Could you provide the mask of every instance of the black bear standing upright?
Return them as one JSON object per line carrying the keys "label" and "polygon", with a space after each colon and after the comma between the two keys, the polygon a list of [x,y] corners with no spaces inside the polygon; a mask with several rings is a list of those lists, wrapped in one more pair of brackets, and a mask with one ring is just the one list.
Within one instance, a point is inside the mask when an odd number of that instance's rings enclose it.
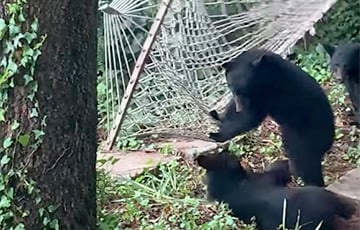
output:
{"label": "black bear standing upright", "polygon": [[335,76],[336,80],[341,81],[339,82],[344,83],[345,87],[349,94],[350,99],[354,108],[355,122],[360,127],[360,67],[360,43],[346,43],[336,47],[329,45],[324,45],[325,49],[331,58],[330,67]]}
{"label": "black bear standing upright", "polygon": [[219,121],[219,133],[210,133],[210,138],[219,142],[223,142],[259,126],[268,114],[280,125],[284,147],[286,152],[289,157],[292,170],[296,175],[301,177],[306,185],[324,186],[321,162],[324,155],[332,146],[334,139],[334,116],[328,99],[321,87],[313,78],[296,65],[269,51],[258,49],[251,49],[241,54],[233,60],[223,65],[226,71],[226,79],[233,96],[224,113],[219,115],[215,110],[210,111],[210,116]]}
{"label": "black bear standing upright", "polygon": [[[209,199],[227,203],[235,216],[247,223],[251,223],[251,218],[254,217],[257,224],[261,229],[268,230],[276,230],[279,225],[282,224],[284,199],[286,199],[285,228],[294,230],[299,216],[299,224],[302,230],[314,230],[322,221],[321,230],[337,230],[360,229],[359,221],[351,223],[351,220],[356,213],[356,204],[351,200],[347,199],[343,199],[334,193],[326,190],[325,188],[313,186],[297,187],[287,187],[284,180],[279,180],[279,178],[286,178],[287,174],[286,170],[281,163],[269,169],[265,172],[257,173],[246,171],[241,165],[239,159],[225,151],[219,154],[201,155],[195,159],[202,168],[206,169],[207,183],[207,190]],[[345,227],[347,223],[351,224],[353,228]]]}

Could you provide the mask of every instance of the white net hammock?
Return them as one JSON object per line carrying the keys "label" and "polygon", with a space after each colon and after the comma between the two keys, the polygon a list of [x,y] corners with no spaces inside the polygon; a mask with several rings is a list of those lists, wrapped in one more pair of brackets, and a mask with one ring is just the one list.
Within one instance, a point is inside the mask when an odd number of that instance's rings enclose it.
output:
{"label": "white net hammock", "polygon": [[[313,26],[337,0],[172,0],[115,0],[108,4],[102,4],[100,8],[104,14],[104,40],[105,56],[104,60],[106,84],[106,127],[109,133],[108,140],[113,143],[115,137],[122,138],[149,134],[182,135],[205,139],[213,123],[207,114],[210,109],[223,109],[230,95],[223,72],[220,65],[247,49],[254,47],[269,49],[285,57],[295,44],[308,31],[312,30]],[[144,43],[149,34],[150,27],[155,22],[161,22],[161,14],[157,11],[166,9],[164,3],[171,2],[165,15],[145,63],[137,84],[135,79],[130,79],[138,56],[149,48]]]}

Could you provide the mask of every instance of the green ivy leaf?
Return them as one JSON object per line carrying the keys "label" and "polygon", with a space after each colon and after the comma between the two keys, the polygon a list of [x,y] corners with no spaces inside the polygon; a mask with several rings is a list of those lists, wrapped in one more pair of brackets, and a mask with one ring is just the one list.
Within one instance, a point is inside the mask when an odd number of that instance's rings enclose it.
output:
{"label": "green ivy leaf", "polygon": [[43,217],[45,210],[44,208],[41,208],[38,210],[40,217]]}
{"label": "green ivy leaf", "polygon": [[29,62],[30,59],[29,56],[26,56],[24,55],[20,62],[20,65],[24,67],[26,67]]}
{"label": "green ivy leaf", "polygon": [[51,213],[54,213],[56,211],[57,207],[58,206],[53,205],[49,205],[48,207],[48,211]]}
{"label": "green ivy leaf", "polygon": [[[0,63],[0,66],[6,67],[7,63],[7,58],[5,57],[3,57]],[[2,75],[4,75],[3,73]]]}
{"label": "green ivy leaf", "polygon": [[18,34],[17,36],[13,38],[13,46],[17,47],[21,47],[21,43],[20,40],[25,37],[24,36],[23,34]]}
{"label": "green ivy leaf", "polygon": [[8,64],[7,69],[13,73],[16,73],[18,68],[18,67],[15,62],[13,62],[10,58]]}
{"label": "green ivy leaf", "polygon": [[50,224],[50,226],[53,230],[54,229],[58,230],[59,228],[59,224],[58,219],[53,219]]}
{"label": "green ivy leaf", "polygon": [[35,134],[35,139],[37,140],[41,137],[45,135],[45,133],[41,130],[35,129],[34,131],[33,129],[34,136]]}
{"label": "green ivy leaf", "polygon": [[12,199],[14,198],[14,188],[13,187],[9,188],[6,192],[6,196]]}
{"label": "green ivy leaf", "polygon": [[22,12],[20,14],[19,12],[18,18],[19,22],[25,22],[26,20]]}
{"label": "green ivy leaf", "polygon": [[37,38],[37,34],[32,32],[33,33],[27,32],[24,34],[24,37],[27,41],[29,45],[33,40]]}
{"label": "green ivy leaf", "polygon": [[27,96],[30,101],[33,101],[35,96],[35,95],[36,94],[32,93]]}
{"label": "green ivy leaf", "polygon": [[[36,204],[39,204],[41,201],[41,197],[36,197],[35,200]],[[39,213],[41,209],[42,209],[44,208],[40,208],[39,211]]]}
{"label": "green ivy leaf", "polygon": [[13,37],[17,34],[21,32],[21,28],[18,26],[11,24],[9,26],[9,34],[12,38]]}
{"label": "green ivy leaf", "polygon": [[36,117],[38,117],[38,112],[36,108],[32,108],[30,116],[31,118]]}
{"label": "green ivy leaf", "polygon": [[13,42],[7,41],[6,40],[5,45],[4,54],[9,54],[15,52],[15,48],[13,44],[11,43]]}
{"label": "green ivy leaf", "polygon": [[13,88],[14,88],[15,84],[14,83],[14,78],[10,78],[9,86]]}
{"label": "green ivy leaf", "polygon": [[39,50],[35,50],[33,56],[32,57],[34,61],[37,60],[37,59],[41,53],[41,51]]}
{"label": "green ivy leaf", "polygon": [[11,126],[11,130],[16,130],[20,125],[20,123],[15,120]]}
{"label": "green ivy leaf", "polygon": [[34,55],[34,51],[31,47],[27,46],[26,46],[23,51],[23,55],[25,56],[29,56],[32,57]]}
{"label": "green ivy leaf", "polygon": [[29,83],[29,82],[33,81],[33,77],[27,74],[26,74],[23,76],[25,81],[25,85],[28,85]]}
{"label": "green ivy leaf", "polygon": [[4,19],[0,18],[0,39],[1,41],[6,33],[7,27],[6,23]]}
{"label": "green ivy leaf", "polygon": [[1,195],[0,204],[0,210],[2,210],[4,208],[9,208],[11,206],[11,202],[9,198],[4,195],[2,197]]}
{"label": "green ivy leaf", "polygon": [[6,156],[8,155],[3,155],[3,156],[0,161],[0,166],[4,166],[5,165],[10,161],[10,157]]}
{"label": "green ivy leaf", "polygon": [[6,111],[4,109],[0,109],[0,121],[5,121],[5,117]]}
{"label": "green ivy leaf", "polygon": [[46,123],[47,116],[45,115],[41,121],[41,126],[46,127],[47,126]]}
{"label": "green ivy leaf", "polygon": [[8,148],[13,144],[13,140],[9,137],[7,137],[3,142],[3,148],[6,149]]}
{"label": "green ivy leaf", "polygon": [[21,5],[20,5],[16,3],[9,3],[8,5],[8,9],[10,14],[16,14],[20,9]]}
{"label": "green ivy leaf", "polygon": [[18,142],[24,147],[28,146],[28,145],[30,141],[30,135],[28,134],[23,134],[25,135],[20,135],[20,138],[19,136]]}
{"label": "green ivy leaf", "polygon": [[6,21],[2,18],[0,18],[0,31],[1,31],[5,30],[7,26]]}
{"label": "green ivy leaf", "polygon": [[37,19],[35,19],[33,23],[32,22],[31,27],[32,31],[37,32],[39,27],[39,24]]}
{"label": "green ivy leaf", "polygon": [[26,229],[24,224],[21,223],[17,225],[14,230],[25,230]]}
{"label": "green ivy leaf", "polygon": [[43,221],[43,225],[46,226],[51,222],[49,218],[45,217],[44,217]]}

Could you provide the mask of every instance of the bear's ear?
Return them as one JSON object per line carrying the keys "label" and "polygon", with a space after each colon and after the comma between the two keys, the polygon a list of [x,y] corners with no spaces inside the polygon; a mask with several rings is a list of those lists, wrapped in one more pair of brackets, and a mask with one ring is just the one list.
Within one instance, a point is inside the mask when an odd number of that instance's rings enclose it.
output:
{"label": "bear's ear", "polygon": [[216,170],[221,168],[221,164],[216,157],[208,155],[199,155],[194,159],[199,165],[200,166],[205,169],[211,171]]}
{"label": "bear's ear", "polygon": [[200,155],[199,156],[195,158],[195,161],[203,168],[210,171],[237,171],[246,174],[246,171],[242,166],[240,161],[236,156],[228,154],[226,150],[218,154]]}
{"label": "bear's ear", "polygon": [[253,61],[252,62],[252,66],[256,67],[265,61],[266,61],[267,57],[267,55],[265,54],[261,56],[260,57]]}
{"label": "bear's ear", "polygon": [[336,49],[337,48],[331,45],[325,44],[323,44],[323,47],[330,57],[332,57]]}

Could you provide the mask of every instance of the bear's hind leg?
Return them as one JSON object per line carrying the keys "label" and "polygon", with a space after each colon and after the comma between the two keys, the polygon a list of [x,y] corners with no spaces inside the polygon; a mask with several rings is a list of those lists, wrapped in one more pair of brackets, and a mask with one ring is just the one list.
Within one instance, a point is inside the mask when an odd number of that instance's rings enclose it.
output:
{"label": "bear's hind leg", "polygon": [[[309,185],[323,187],[325,186],[322,170],[322,164],[321,166],[322,159],[320,159],[313,157],[306,157],[303,159],[290,159],[292,167],[293,168],[295,172],[293,173],[297,176],[301,178],[304,183],[304,185],[309,186]],[[312,155],[307,155],[310,156]]]}

